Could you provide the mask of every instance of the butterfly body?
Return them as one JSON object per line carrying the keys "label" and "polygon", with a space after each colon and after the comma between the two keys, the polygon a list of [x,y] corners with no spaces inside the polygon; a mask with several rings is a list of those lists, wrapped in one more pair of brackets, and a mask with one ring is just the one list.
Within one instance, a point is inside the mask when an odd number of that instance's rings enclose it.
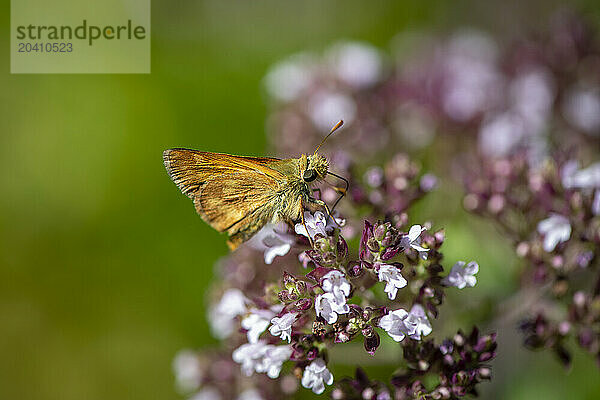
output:
{"label": "butterfly body", "polygon": [[226,232],[229,236],[228,245],[233,250],[260,230],[265,224],[281,222],[294,223],[303,220],[303,209],[315,210],[326,206],[323,202],[312,197],[311,184],[324,179],[329,167],[327,160],[318,154],[302,155],[296,159],[285,159],[237,156],[227,154],[204,152],[182,148],[166,150],[163,154],[164,164],[171,178],[185,195],[193,200],[197,212],[207,223],[220,232]]}

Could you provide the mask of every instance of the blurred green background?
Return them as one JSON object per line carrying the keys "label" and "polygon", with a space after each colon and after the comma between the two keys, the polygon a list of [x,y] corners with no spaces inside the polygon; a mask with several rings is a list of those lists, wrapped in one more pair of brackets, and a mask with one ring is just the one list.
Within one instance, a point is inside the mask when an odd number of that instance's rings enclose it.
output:
{"label": "blurred green background", "polygon": [[[552,1],[506,2],[456,1],[403,2],[317,1],[291,2],[273,1],[248,2],[216,0],[210,1],[154,1],[152,5],[152,74],[143,75],[9,75],[9,9],[6,1],[0,15],[3,32],[0,45],[4,58],[0,80],[0,346],[0,399],[36,400],[181,399],[174,389],[170,362],[179,348],[209,346],[217,342],[210,337],[204,311],[205,292],[212,278],[214,260],[228,252],[224,240],[197,217],[190,202],[170,183],[162,164],[161,152],[168,147],[186,147],[237,154],[260,155],[268,153],[264,130],[267,107],[260,81],[271,64],[289,54],[306,49],[319,50],[339,39],[360,39],[384,48],[398,31],[416,28],[442,32],[466,25],[509,36],[543,23],[545,17],[564,4]],[[532,354],[522,349],[513,326],[502,327],[494,382],[484,385],[486,399],[594,399],[600,396],[599,373],[589,356],[578,354],[569,373],[547,354]],[[511,274],[516,265],[507,246],[490,226],[460,212],[460,196],[455,192],[456,207],[439,209],[435,200],[422,204],[416,212],[448,230],[448,259],[478,258],[482,267],[474,298],[484,298],[488,292],[506,297],[515,287]],[[572,2],[599,26],[597,0]]]}

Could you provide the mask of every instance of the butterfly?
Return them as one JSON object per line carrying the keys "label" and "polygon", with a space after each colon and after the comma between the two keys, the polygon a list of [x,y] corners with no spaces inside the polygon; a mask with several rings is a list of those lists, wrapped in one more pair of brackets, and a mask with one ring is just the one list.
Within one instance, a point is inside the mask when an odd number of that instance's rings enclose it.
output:
{"label": "butterfly", "polygon": [[[292,225],[300,221],[306,227],[304,211],[324,210],[331,219],[331,211],[325,202],[312,196],[313,192],[320,189],[311,189],[311,185],[324,180],[328,174],[345,181],[345,188],[333,187],[339,195],[333,209],[347,192],[349,184],[346,179],[329,171],[329,161],[317,152],[329,136],[342,126],[343,121],[339,121],[319,145],[313,154],[303,154],[298,158],[283,159],[264,157],[250,157],[200,151],[182,148],[166,149],[163,154],[164,165],[170,177],[180,190],[193,201],[197,213],[212,227],[220,232],[226,232],[228,236],[227,244],[231,250],[235,250],[240,244],[248,240],[268,223],[276,223],[282,221]],[[309,237],[310,244],[314,246],[313,240]]]}

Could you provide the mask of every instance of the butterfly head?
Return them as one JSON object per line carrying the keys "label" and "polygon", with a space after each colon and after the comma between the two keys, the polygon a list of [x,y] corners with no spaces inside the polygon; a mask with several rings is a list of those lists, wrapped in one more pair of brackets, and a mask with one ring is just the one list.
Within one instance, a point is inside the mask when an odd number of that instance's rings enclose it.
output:
{"label": "butterfly head", "polygon": [[303,180],[307,183],[309,183],[317,179],[320,180],[324,179],[326,174],[328,170],[329,164],[326,158],[316,153],[315,154],[307,156],[307,166],[302,175]]}

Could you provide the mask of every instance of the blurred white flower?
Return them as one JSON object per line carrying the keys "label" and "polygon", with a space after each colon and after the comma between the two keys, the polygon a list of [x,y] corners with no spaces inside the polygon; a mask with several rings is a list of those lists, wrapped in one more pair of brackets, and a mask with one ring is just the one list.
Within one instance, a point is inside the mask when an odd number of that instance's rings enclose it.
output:
{"label": "blurred white flower", "polygon": [[315,301],[315,307],[316,315],[323,317],[330,325],[336,322],[339,314],[346,314],[350,311],[349,307],[346,303],[346,297],[342,296],[336,296],[332,293],[327,292],[323,294],[318,295]]}
{"label": "blurred white flower", "polygon": [[189,350],[181,350],[176,356],[173,362],[173,370],[175,375],[177,388],[183,392],[189,392],[198,389],[203,377],[200,361],[196,352]]}
{"label": "blurred white flower", "polygon": [[379,322],[379,326],[387,332],[396,342],[400,342],[408,335],[414,335],[417,327],[416,321],[408,319],[409,313],[403,309],[398,309],[390,312],[382,317]]}
{"label": "blurred white flower", "polygon": [[327,368],[325,363],[321,358],[317,358],[305,368],[301,382],[303,387],[310,389],[316,394],[320,394],[324,392],[325,388],[325,384],[330,385],[334,382],[334,378],[330,371]]}
{"label": "blurred white flower", "polygon": [[480,149],[485,156],[498,157],[506,156],[522,142],[525,132],[525,126],[522,117],[515,113],[510,111],[500,113],[491,115],[486,117],[480,127],[478,143]]}
{"label": "blurred white flower", "polygon": [[287,225],[282,222],[275,224],[268,223],[248,241],[249,245],[260,251],[264,251],[264,259],[266,264],[271,264],[273,260],[276,256],[283,256],[287,254],[292,246],[295,242],[295,239],[293,235],[287,233]]}
{"label": "blurred white flower", "polygon": [[[308,211],[304,211],[304,216],[306,225],[306,229],[302,223],[297,223],[295,226],[295,233],[314,239],[315,235],[320,234],[327,237],[327,233],[332,231],[337,225],[333,222],[332,218],[328,218],[320,211],[316,211],[313,215]],[[345,220],[337,217],[335,211],[333,217],[340,226],[345,225]]]}
{"label": "blurred white flower", "polygon": [[337,297],[349,297],[351,287],[349,283],[342,272],[337,270],[333,270],[324,275],[322,281],[321,285],[324,291],[332,293]]}
{"label": "blurred white flower", "polygon": [[258,342],[259,336],[267,329],[270,319],[276,314],[268,310],[264,310],[252,309],[249,315],[242,319],[241,324],[242,328],[247,329],[247,336],[249,343],[254,343]]}
{"label": "blurred white flower", "polygon": [[246,390],[239,394],[236,400],[263,400],[263,398],[260,394],[258,390],[254,388],[249,388],[251,389],[246,389]]}
{"label": "blurred white flower", "polygon": [[330,129],[340,120],[344,120],[346,126],[350,126],[355,117],[356,109],[356,105],[353,99],[346,94],[328,91],[319,91],[312,95],[308,104],[308,115],[316,127],[325,133],[329,133]]}
{"label": "blurred white flower", "polygon": [[245,376],[250,376],[255,372],[262,373],[266,373],[270,378],[274,379],[278,377],[284,361],[288,360],[292,352],[291,346],[280,346],[268,345],[263,341],[258,341],[260,342],[244,344],[237,348],[232,354],[232,359],[236,362],[241,364],[241,370]]}
{"label": "blurred white flower", "polygon": [[592,204],[592,211],[593,215],[600,215],[600,189],[599,189],[595,191],[595,193],[594,198]]}
{"label": "blurred white flower", "polygon": [[561,176],[563,186],[568,189],[578,188],[579,189],[591,189],[600,188],[600,162],[595,163],[584,169],[579,169],[577,160],[571,160],[564,165]]}
{"label": "blurred white flower", "polygon": [[479,268],[478,264],[476,262],[472,261],[467,264],[463,261],[458,261],[452,268],[450,272],[446,277],[442,279],[442,283],[448,286],[458,287],[456,288],[461,289],[467,287],[474,287],[477,281],[475,276],[478,272]]}
{"label": "blurred white flower", "polygon": [[289,343],[291,339],[291,329],[298,313],[286,313],[281,317],[273,317],[271,320],[272,325],[269,329],[270,333],[274,336],[280,336],[283,341],[287,339]]}
{"label": "blurred white flower", "polygon": [[314,62],[312,56],[305,54],[298,54],[292,56],[285,60],[274,65],[268,72],[264,79],[264,83],[267,91],[272,97],[280,101],[289,102],[298,98],[311,84],[313,80],[313,66]]}
{"label": "blurred white flower", "polygon": [[407,283],[406,279],[401,275],[400,271],[397,267],[393,265],[383,264],[379,264],[377,274],[378,272],[378,278],[380,282],[387,282],[384,291],[387,293],[390,300],[394,300],[396,297],[398,289],[405,287]]}
{"label": "blurred white flower", "polygon": [[246,313],[247,309],[248,300],[239,289],[234,288],[226,290],[218,304],[212,306],[209,312],[209,322],[211,329],[211,331],[216,338],[223,339],[230,336],[233,331],[235,324],[235,317]]}
{"label": "blurred white flower", "polygon": [[596,89],[582,88],[580,89],[573,89],[567,96],[563,106],[563,113],[567,121],[579,129],[593,136],[600,136],[600,90]]}
{"label": "blurred white flower", "polygon": [[411,309],[406,319],[405,325],[410,326],[416,327],[414,333],[408,335],[413,339],[419,340],[423,337],[429,335],[432,331],[432,327],[427,317],[423,308],[420,304],[415,304]]}
{"label": "blurred white flower", "polygon": [[465,31],[455,35],[450,42],[443,60],[443,66],[446,76],[442,93],[442,103],[444,110],[450,118],[460,122],[468,121],[478,113],[488,109],[499,101],[502,86],[501,77],[495,62],[497,51],[495,43],[488,37],[479,32],[473,31]]}
{"label": "blurred white flower", "polygon": [[422,232],[426,230],[426,228],[419,225],[413,225],[409,230],[408,234],[401,238],[401,244],[404,250],[412,248],[419,252],[419,256],[424,259],[428,258],[427,257],[427,252],[430,250],[425,248],[420,245],[421,241],[420,236]]}
{"label": "blurred white flower", "polygon": [[220,392],[216,389],[212,387],[208,386],[202,388],[202,389],[189,399],[190,400],[221,400],[222,398]]}
{"label": "blurred white flower", "polygon": [[544,236],[543,247],[546,252],[552,252],[559,243],[569,240],[571,233],[571,226],[568,219],[562,215],[551,213],[549,217],[539,222],[537,227],[538,233]]}
{"label": "blurred white flower", "polygon": [[347,42],[334,45],[326,55],[334,71],[339,78],[350,86],[357,88],[369,87],[378,82],[381,76],[382,66],[381,56],[378,49],[366,43],[352,42]]}
{"label": "blurred white flower", "polygon": [[260,373],[265,373],[272,379],[278,378],[282,367],[283,362],[288,361],[293,351],[291,346],[286,345],[280,346],[268,345],[261,362],[257,368],[256,371]]}
{"label": "blurred white flower", "polygon": [[526,134],[531,135],[537,135],[545,128],[549,114],[554,101],[554,86],[551,74],[544,69],[538,68],[522,73],[518,76],[510,83],[509,92],[510,98],[509,102],[514,110],[522,119],[526,128]]}

